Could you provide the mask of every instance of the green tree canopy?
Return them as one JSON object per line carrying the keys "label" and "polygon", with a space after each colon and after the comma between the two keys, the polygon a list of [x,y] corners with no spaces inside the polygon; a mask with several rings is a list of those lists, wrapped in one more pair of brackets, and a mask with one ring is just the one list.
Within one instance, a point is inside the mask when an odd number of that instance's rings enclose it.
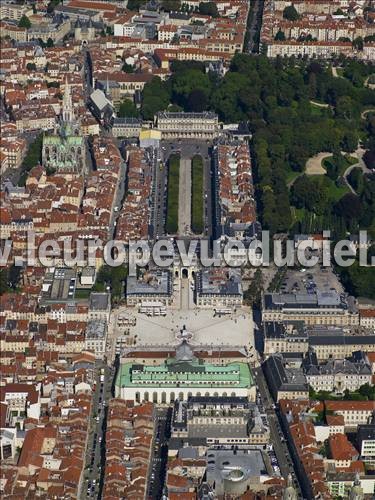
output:
{"label": "green tree canopy", "polygon": [[375,299],[375,267],[361,267],[357,261],[353,265],[343,268],[338,268],[341,280],[346,290],[351,294],[355,296],[366,297],[371,299]]}
{"label": "green tree canopy", "polygon": [[23,14],[18,23],[18,27],[23,28],[29,29],[31,26],[31,22],[27,16]]}
{"label": "green tree canopy", "polygon": [[167,86],[163,83],[159,77],[154,77],[150,82],[146,83],[143,90],[142,97],[143,97],[141,110],[143,118],[148,120],[152,120],[155,114],[159,111],[167,109],[170,102],[170,92]]}
{"label": "green tree canopy", "polygon": [[211,16],[211,17],[215,18],[219,16],[219,14],[217,6],[215,2],[200,2],[199,7],[199,12],[203,15]]}
{"label": "green tree canopy", "polygon": [[351,193],[347,193],[340,199],[336,206],[337,213],[344,217],[346,219],[350,221],[354,219],[359,220],[362,214],[362,205],[359,197]]}
{"label": "green tree canopy", "polygon": [[[200,100],[200,105],[206,105],[203,101],[207,102],[211,87],[209,76],[198,69],[188,69],[175,73],[171,78],[171,83],[172,95],[178,104],[189,107],[195,103],[191,101],[196,101]],[[189,99],[192,94],[192,97],[189,104]],[[197,103],[196,107],[199,107],[199,103]]]}
{"label": "green tree canopy", "polygon": [[134,69],[132,65],[128,64],[125,61],[122,67],[122,71],[123,71],[130,74],[130,73],[134,73]]}
{"label": "green tree canopy", "polygon": [[278,41],[285,41],[286,39],[285,33],[281,30],[280,30],[276,33],[275,38],[275,40]]}
{"label": "green tree canopy", "polygon": [[297,208],[305,208],[312,212],[319,214],[323,214],[329,201],[328,198],[328,189],[325,181],[325,177],[322,177],[318,180],[319,186],[315,184],[314,180],[304,174],[294,182],[292,189],[292,201]]}
{"label": "green tree canopy", "polygon": [[369,169],[375,170],[375,149],[371,150],[366,151],[363,157],[363,159]]}
{"label": "green tree canopy", "polygon": [[136,107],[133,102],[129,99],[124,99],[120,104],[118,115],[120,117],[138,117],[139,113]]}
{"label": "green tree canopy", "polygon": [[0,271],[0,293],[1,295],[7,292],[8,290],[8,269],[6,268],[1,268]]}
{"label": "green tree canopy", "polygon": [[112,295],[112,301],[115,302],[121,299],[124,293],[124,285],[128,272],[127,266],[123,265],[118,267],[112,267],[107,265],[103,265],[99,270],[97,276],[96,282],[92,290],[101,292],[105,291],[108,286],[110,287]]}
{"label": "green tree canopy", "polygon": [[353,40],[353,47],[358,50],[361,51],[363,50],[364,42],[363,43],[363,38],[359,36]]}
{"label": "green tree canopy", "polygon": [[145,0],[128,0],[127,7],[129,10],[134,11],[139,11],[140,7],[146,3]]}
{"label": "green tree canopy", "polygon": [[290,21],[294,21],[298,20],[300,16],[299,16],[298,12],[294,6],[295,5],[286,6],[283,12],[283,17],[288,20]]}
{"label": "green tree canopy", "polygon": [[43,135],[41,133],[30,145],[25,157],[22,163],[21,168],[21,175],[18,183],[20,186],[24,185],[27,177],[27,174],[30,170],[41,162],[42,150]]}
{"label": "green tree canopy", "polygon": [[162,6],[164,10],[168,12],[175,11],[179,11],[181,7],[181,0],[162,0]]}
{"label": "green tree canopy", "polygon": [[62,0],[51,0],[47,7],[47,12],[52,14],[55,8],[60,2]]}
{"label": "green tree canopy", "polygon": [[203,90],[199,89],[195,89],[190,92],[190,93],[188,97],[187,104],[187,108],[189,111],[196,112],[201,112],[207,109],[208,101],[206,93]]}

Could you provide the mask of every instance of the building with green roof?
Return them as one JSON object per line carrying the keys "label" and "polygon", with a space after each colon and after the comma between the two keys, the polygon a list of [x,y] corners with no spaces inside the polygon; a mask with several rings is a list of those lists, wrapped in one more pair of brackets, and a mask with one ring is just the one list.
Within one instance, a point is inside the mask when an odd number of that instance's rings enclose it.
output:
{"label": "building with green roof", "polygon": [[168,359],[163,363],[158,365],[142,365],[129,362],[122,363],[116,381],[116,396],[139,403],[143,401],[151,401],[157,403],[168,403],[178,399],[186,399],[190,396],[240,396],[255,400],[255,386],[249,365],[245,363],[237,362],[224,365],[215,365],[207,363],[194,357],[193,352],[189,345],[184,341],[176,350],[176,356]]}

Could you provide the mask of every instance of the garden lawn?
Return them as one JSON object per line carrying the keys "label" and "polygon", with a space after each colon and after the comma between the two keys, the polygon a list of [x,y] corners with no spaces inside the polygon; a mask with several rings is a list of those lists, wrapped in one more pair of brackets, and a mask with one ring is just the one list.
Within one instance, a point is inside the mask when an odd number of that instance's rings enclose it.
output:
{"label": "garden lawn", "polygon": [[169,159],[168,178],[167,203],[166,232],[170,234],[174,234],[177,233],[178,227],[178,214],[179,192],[179,180],[180,158],[178,155],[171,155]]}

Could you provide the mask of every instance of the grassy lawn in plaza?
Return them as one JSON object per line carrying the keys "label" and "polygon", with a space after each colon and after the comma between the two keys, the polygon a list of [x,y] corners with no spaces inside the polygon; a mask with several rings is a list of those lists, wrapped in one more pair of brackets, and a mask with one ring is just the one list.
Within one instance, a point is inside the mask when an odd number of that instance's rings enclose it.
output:
{"label": "grassy lawn in plaza", "polygon": [[203,213],[204,207],[203,184],[203,158],[199,155],[195,155],[192,160],[192,181],[191,204],[192,208],[191,213],[192,220],[191,221],[191,225],[192,231],[196,234],[201,234],[203,231]]}
{"label": "grassy lawn in plaza", "polygon": [[168,163],[168,179],[167,202],[167,206],[166,229],[167,233],[173,234],[177,233],[178,227],[178,213],[179,191],[179,181],[180,159],[179,155],[174,154],[170,156]]}
{"label": "grassy lawn in plaza", "polygon": [[90,296],[92,290],[90,289],[76,289],[75,292],[75,299],[88,299]]}

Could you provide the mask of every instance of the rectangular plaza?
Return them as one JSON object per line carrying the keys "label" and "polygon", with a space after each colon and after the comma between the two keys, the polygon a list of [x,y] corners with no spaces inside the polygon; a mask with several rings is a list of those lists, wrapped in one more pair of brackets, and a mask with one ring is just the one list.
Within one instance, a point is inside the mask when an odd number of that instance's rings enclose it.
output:
{"label": "rectangular plaza", "polygon": [[[191,345],[200,345],[217,347],[224,346],[245,346],[251,349],[254,344],[254,331],[252,316],[248,308],[241,308],[229,315],[220,316],[216,315],[210,310],[178,310],[169,308],[167,316],[156,316],[150,317],[132,308],[122,308],[117,316],[124,314],[132,320],[133,326],[129,326],[129,335],[136,340],[136,346],[154,347],[166,345],[178,345],[186,334]],[[114,329],[118,330],[115,319],[113,319]]]}

